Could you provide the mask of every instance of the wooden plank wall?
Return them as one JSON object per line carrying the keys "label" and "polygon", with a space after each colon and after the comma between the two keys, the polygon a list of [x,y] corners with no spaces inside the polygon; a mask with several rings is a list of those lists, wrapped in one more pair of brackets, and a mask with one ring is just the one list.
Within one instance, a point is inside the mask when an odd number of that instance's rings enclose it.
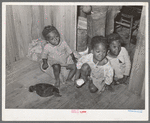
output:
{"label": "wooden plank wall", "polygon": [[18,60],[26,56],[28,50],[28,46],[32,39],[34,39],[43,38],[42,33],[41,33],[44,27],[45,26],[53,24],[58,30],[63,38],[65,38],[66,41],[71,48],[75,50],[76,48],[76,28],[75,30],[76,24],[76,6],[62,6],[38,5],[7,5],[6,8],[6,61],[7,65],[9,65]]}
{"label": "wooden plank wall", "polygon": [[141,95],[143,84],[143,83],[145,76],[145,25],[146,27],[145,23],[146,17],[145,18],[146,14],[145,7],[143,7],[140,23],[137,39],[137,42],[134,56],[133,63],[132,67],[131,74],[129,82],[129,90],[138,95]]}
{"label": "wooden plank wall", "polygon": [[6,19],[7,17],[6,22],[6,32],[7,30],[6,37],[6,66],[10,65],[12,63],[17,60],[19,60],[19,54],[18,45],[16,39],[17,41],[16,37],[16,33],[14,31],[14,22],[13,24],[14,20],[13,17],[12,6],[8,6],[10,7],[7,7],[6,12]]}
{"label": "wooden plank wall", "polygon": [[141,93],[140,97],[141,95],[141,99],[145,100],[145,90],[146,92],[145,87],[145,79],[144,77],[142,90]]}
{"label": "wooden plank wall", "polygon": [[76,48],[76,32],[75,34],[76,30],[76,15],[77,13],[76,6],[54,6],[53,9],[53,24],[59,31],[63,39],[64,38],[70,46],[71,48],[75,50]]}

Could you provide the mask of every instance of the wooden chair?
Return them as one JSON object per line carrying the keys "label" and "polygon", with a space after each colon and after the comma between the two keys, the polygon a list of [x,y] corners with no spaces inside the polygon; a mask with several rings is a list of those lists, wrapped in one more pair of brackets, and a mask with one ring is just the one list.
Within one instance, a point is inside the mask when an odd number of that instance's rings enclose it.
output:
{"label": "wooden chair", "polygon": [[116,24],[116,28],[121,27],[119,26],[123,27],[122,26],[129,28],[129,44],[131,41],[132,34],[133,26],[133,22],[134,16],[133,15],[129,15],[121,13],[121,20],[120,21],[116,21],[115,24]]}
{"label": "wooden chair", "polygon": [[136,23],[133,21],[137,20],[141,20],[140,19],[142,8],[142,6],[123,6],[121,12],[119,14],[120,18],[121,16],[120,21],[115,21],[115,25],[116,23],[115,27],[117,28],[121,26],[121,27],[123,26],[129,28],[129,44],[131,43],[132,33],[134,30],[138,29],[139,25],[139,22],[141,21],[136,21]]}

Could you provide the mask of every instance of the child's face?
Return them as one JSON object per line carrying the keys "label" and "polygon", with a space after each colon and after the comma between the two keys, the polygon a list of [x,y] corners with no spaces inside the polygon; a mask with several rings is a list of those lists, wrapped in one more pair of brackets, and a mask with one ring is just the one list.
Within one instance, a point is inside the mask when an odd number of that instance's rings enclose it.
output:
{"label": "child's face", "polygon": [[60,43],[60,38],[59,34],[55,31],[53,31],[48,34],[47,35],[47,41],[53,45],[56,46]]}
{"label": "child's face", "polygon": [[92,53],[93,51],[93,56],[97,61],[101,61],[105,58],[107,53],[107,48],[103,45],[105,44],[100,43],[98,44],[96,44],[98,45],[94,47]]}
{"label": "child's face", "polygon": [[109,46],[109,47],[111,54],[116,55],[114,56],[118,56],[120,52],[121,48],[121,45],[119,41],[118,40],[111,42],[111,44]]}
{"label": "child's face", "polygon": [[121,45],[119,41],[117,40],[112,42],[111,43],[109,46],[109,47],[111,54],[116,55],[114,56],[118,56],[118,54],[119,54],[121,49]]}

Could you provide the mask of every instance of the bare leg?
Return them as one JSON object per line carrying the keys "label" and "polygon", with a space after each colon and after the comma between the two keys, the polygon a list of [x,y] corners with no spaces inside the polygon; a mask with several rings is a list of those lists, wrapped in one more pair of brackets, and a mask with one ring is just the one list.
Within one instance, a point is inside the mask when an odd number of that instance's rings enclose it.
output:
{"label": "bare leg", "polygon": [[88,76],[90,76],[91,70],[90,66],[86,63],[82,65],[81,70],[81,77],[84,81],[88,81]]}
{"label": "bare leg", "polygon": [[69,66],[71,67],[67,69],[71,70],[70,71],[69,73],[66,81],[71,81],[71,80],[75,74],[76,72],[76,66],[77,65],[73,64]]}
{"label": "bare leg", "polygon": [[60,75],[61,68],[60,64],[54,64],[53,66],[52,64],[54,74],[56,81],[55,86],[58,87],[60,86],[60,79],[59,75]]}
{"label": "bare leg", "polygon": [[87,39],[88,41],[88,46],[89,50],[88,53],[91,53],[91,39],[88,35]]}
{"label": "bare leg", "polygon": [[98,88],[94,85],[92,80],[89,80],[89,89],[91,93],[94,93],[98,91]]}
{"label": "bare leg", "polygon": [[91,70],[90,66],[86,63],[82,65],[81,70],[81,78],[84,79],[85,82],[89,81],[89,89],[91,93],[93,93],[97,92],[98,88],[94,85],[92,80],[88,78],[90,76]]}

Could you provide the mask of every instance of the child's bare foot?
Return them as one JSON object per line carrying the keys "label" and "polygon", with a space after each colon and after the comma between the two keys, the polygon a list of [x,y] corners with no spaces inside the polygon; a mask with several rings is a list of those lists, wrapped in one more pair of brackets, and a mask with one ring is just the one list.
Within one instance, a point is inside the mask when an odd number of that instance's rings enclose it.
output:
{"label": "child's bare foot", "polygon": [[60,86],[60,80],[56,80],[55,85],[55,87],[59,88]]}

